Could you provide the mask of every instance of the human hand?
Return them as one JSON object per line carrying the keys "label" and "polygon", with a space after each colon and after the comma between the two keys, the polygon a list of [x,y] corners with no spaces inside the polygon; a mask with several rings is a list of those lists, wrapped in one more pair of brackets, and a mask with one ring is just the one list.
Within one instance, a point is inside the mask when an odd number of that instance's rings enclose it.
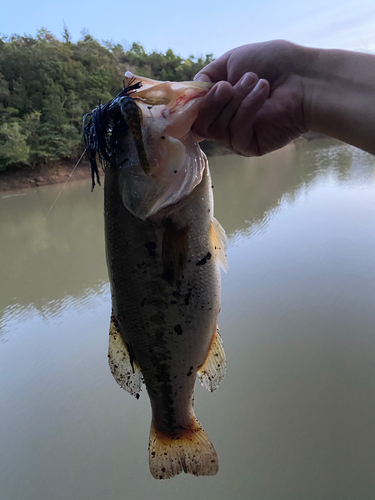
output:
{"label": "human hand", "polygon": [[308,49],[283,41],[274,41],[247,45],[231,50],[204,68],[196,75],[195,80],[218,82],[203,99],[198,117],[194,125],[194,130],[198,136],[215,140],[220,145],[239,154],[246,156],[260,156],[282,147],[308,130],[305,119],[304,89],[302,75],[304,65],[309,56]]}

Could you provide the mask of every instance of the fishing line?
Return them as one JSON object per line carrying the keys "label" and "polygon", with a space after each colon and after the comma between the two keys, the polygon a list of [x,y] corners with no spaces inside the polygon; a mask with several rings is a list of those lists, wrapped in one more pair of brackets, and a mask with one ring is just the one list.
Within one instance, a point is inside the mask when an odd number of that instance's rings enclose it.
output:
{"label": "fishing line", "polygon": [[52,210],[61,194],[74,172],[80,162],[87,150],[87,147],[86,147],[69,176],[65,183],[64,184],[61,190],[57,196],[48,212],[45,217],[46,219]]}

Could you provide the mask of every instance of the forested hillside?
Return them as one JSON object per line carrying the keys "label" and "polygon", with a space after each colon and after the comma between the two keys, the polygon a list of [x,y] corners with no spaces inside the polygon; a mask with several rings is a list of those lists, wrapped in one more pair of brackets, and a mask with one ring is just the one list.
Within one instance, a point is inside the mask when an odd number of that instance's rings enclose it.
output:
{"label": "forested hillside", "polygon": [[61,41],[45,29],[40,30],[36,38],[16,35],[0,38],[0,170],[27,165],[31,167],[45,163],[77,158],[83,150],[81,135],[82,116],[96,106],[100,100],[103,104],[113,98],[122,88],[123,76],[126,70],[130,70],[137,74],[163,80],[191,80],[198,71],[212,60],[212,53],[203,58],[191,56],[187,59],[182,59],[170,49],[165,53],[154,52],[147,54],[141,45],[134,43],[129,50],[124,50],[122,45],[109,42],[100,43],[87,33],[77,43],[73,43],[68,30],[65,27]]}

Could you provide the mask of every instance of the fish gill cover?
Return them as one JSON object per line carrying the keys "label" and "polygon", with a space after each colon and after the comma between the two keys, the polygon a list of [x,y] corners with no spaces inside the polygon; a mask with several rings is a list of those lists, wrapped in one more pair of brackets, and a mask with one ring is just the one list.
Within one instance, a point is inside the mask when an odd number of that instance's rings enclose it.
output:
{"label": "fish gill cover", "polygon": [[133,78],[117,95],[114,99],[103,105],[101,103],[93,110],[89,113],[85,114],[83,118],[83,138],[88,153],[91,166],[92,186],[92,190],[94,189],[96,176],[97,183],[100,185],[99,173],[96,160],[96,155],[98,155],[103,170],[107,164],[112,162],[112,159],[116,152],[116,142],[114,139],[114,131],[125,133],[129,128],[123,117],[121,111],[121,103],[127,98],[131,98],[131,94],[136,90],[142,87],[142,82],[133,83]]}

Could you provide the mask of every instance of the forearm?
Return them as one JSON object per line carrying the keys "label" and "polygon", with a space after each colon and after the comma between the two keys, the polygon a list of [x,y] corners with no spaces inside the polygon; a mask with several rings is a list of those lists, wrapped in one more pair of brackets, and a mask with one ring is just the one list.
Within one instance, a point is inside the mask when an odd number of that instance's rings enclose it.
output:
{"label": "forearm", "polygon": [[303,75],[304,99],[304,110],[307,129],[331,136],[375,154],[375,55],[335,50],[311,49],[305,49],[308,63],[305,68],[301,67]]}

